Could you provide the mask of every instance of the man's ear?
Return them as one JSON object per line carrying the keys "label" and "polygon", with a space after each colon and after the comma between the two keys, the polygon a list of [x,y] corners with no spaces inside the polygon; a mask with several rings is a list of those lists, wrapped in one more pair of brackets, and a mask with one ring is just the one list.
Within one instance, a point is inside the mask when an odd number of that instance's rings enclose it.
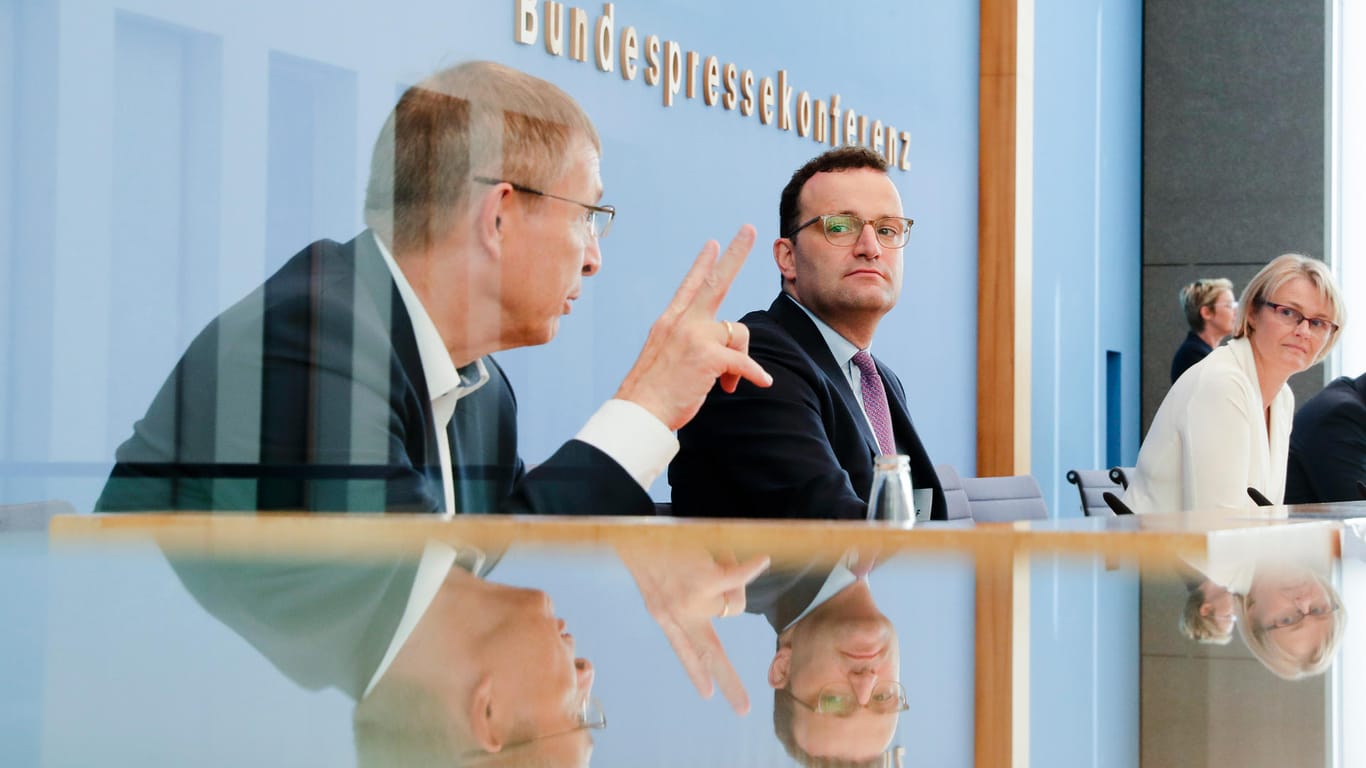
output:
{"label": "man's ear", "polygon": [[768,673],[768,682],[774,690],[784,688],[789,683],[792,651],[790,644],[779,647],[770,665]]}
{"label": "man's ear", "polygon": [[796,277],[795,260],[795,255],[792,245],[792,241],[788,238],[780,238],[774,241],[773,248],[774,259],[785,282],[795,282]]}
{"label": "man's ear", "polygon": [[468,706],[468,715],[474,743],[485,752],[492,753],[499,752],[503,745],[494,723],[493,683],[490,676],[485,675],[473,691]]}
{"label": "man's ear", "polygon": [[[477,235],[479,243],[485,250],[496,257],[501,254],[503,226],[510,214],[509,208],[512,203],[513,190],[503,185],[487,186],[485,194],[473,200],[474,216],[473,228]],[[482,184],[471,189],[483,188]]]}

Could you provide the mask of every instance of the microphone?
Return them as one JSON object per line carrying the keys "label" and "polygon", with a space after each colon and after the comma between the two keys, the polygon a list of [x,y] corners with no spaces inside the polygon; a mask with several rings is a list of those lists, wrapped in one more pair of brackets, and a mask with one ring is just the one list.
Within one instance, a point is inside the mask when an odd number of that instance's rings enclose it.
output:
{"label": "microphone", "polygon": [[1250,498],[1260,507],[1267,507],[1274,506],[1273,502],[1272,502],[1254,487],[1248,486],[1247,491]]}
{"label": "microphone", "polygon": [[1105,502],[1116,515],[1130,515],[1134,514],[1132,510],[1117,497],[1112,493],[1107,491],[1102,493],[1102,497]]}

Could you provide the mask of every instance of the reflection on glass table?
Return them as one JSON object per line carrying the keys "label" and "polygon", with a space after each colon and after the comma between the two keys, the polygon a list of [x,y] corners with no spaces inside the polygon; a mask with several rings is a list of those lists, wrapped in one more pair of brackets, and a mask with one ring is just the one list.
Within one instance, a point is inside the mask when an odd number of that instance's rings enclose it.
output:
{"label": "reflection on glass table", "polygon": [[[473,548],[460,547],[434,581],[421,574],[431,551],[388,557],[185,552],[125,541],[114,545],[61,545],[40,562],[49,579],[39,634],[43,649],[35,664],[41,728],[32,734],[45,765],[350,765],[587,765],[791,765],[787,753],[857,757],[860,764],[901,763],[898,744],[916,745],[914,765],[972,766],[972,560],[946,555],[897,555],[867,574],[852,561],[766,568],[766,556],[706,553],[719,579],[673,578],[678,585],[700,585],[682,604],[696,604],[741,692],[755,693],[754,712],[742,717],[722,696],[704,700],[658,617],[644,610],[651,601],[612,549],[514,545],[490,569]],[[899,639],[891,621],[928,611],[944,619],[939,632]],[[899,598],[890,610],[873,601],[875,585]],[[657,552],[651,562],[666,568],[676,561]],[[0,745],[0,765],[20,753]],[[659,616],[682,616],[679,605]]]}
{"label": "reflection on glass table", "polygon": [[1336,583],[1337,526],[1313,524],[1212,534],[1204,556],[1188,557],[1170,567],[1145,568],[1142,595],[1141,766],[1183,765],[1304,766],[1351,765],[1336,759],[1334,743],[1341,737],[1334,711],[1342,690],[1334,668],[1351,650],[1344,642],[1351,606]]}

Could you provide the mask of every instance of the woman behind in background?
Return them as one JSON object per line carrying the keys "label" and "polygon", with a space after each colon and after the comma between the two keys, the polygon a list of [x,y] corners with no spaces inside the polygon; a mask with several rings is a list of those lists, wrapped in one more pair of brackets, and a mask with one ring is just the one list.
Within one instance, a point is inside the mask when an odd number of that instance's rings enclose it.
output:
{"label": "woman behind in background", "polygon": [[1345,321],[1345,310],[1329,270],[1323,263],[1299,254],[1283,254],[1264,267],[1245,288],[1238,309],[1233,340],[1208,355],[1178,380],[1163,401],[1142,444],[1133,478],[1124,500],[1137,513],[1252,507],[1246,488],[1255,487],[1276,504],[1282,503],[1294,399],[1286,382],[1291,375],[1311,367],[1331,350]]}
{"label": "woman behind in background", "polygon": [[1233,333],[1238,304],[1234,299],[1232,282],[1225,278],[1197,280],[1183,287],[1180,293],[1180,299],[1189,328],[1188,334],[1173,358],[1170,374],[1172,384],[1188,369],[1208,355],[1221,340]]}

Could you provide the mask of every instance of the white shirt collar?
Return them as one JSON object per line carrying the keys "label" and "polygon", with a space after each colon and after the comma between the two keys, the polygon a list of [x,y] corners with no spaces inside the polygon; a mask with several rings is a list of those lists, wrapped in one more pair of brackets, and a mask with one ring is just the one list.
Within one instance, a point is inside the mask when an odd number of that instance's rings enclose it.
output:
{"label": "white shirt collar", "polygon": [[370,233],[395,282],[412,325],[430,397],[433,402],[452,394],[458,399],[473,392],[489,380],[489,375],[482,358],[457,370],[436,326],[387,247],[376,233]]}

